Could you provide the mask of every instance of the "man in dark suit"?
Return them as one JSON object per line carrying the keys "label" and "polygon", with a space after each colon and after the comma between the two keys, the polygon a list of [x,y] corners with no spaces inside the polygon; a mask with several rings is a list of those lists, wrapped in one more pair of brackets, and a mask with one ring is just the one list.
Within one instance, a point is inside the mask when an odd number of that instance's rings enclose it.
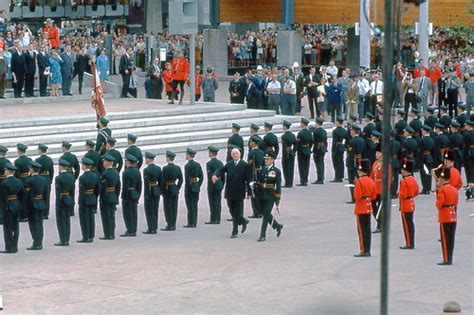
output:
{"label": "man in dark suit", "polygon": [[227,204],[233,220],[233,228],[231,238],[236,238],[238,233],[238,226],[242,225],[241,233],[246,232],[248,221],[244,216],[244,200],[247,194],[250,190],[249,184],[250,182],[250,173],[248,164],[245,161],[241,160],[240,148],[236,147],[231,152],[232,160],[226,163],[226,164],[215,171],[212,177],[212,182],[215,183],[222,177],[222,178],[226,175],[225,197],[227,200]]}
{"label": "man in dark suit", "polygon": [[25,57],[23,53],[23,48],[21,45],[17,45],[13,50],[12,53],[11,68],[13,80],[14,94],[14,98],[21,98],[22,91],[24,83],[24,79],[26,71]]}
{"label": "man in dark suit", "polygon": [[161,72],[160,61],[158,57],[156,57],[153,62],[153,63],[147,70],[147,75],[150,79],[151,83],[151,93],[150,98],[153,99],[162,99],[163,83],[161,75]]}
{"label": "man in dark suit", "polygon": [[62,89],[63,95],[68,96],[72,96],[71,92],[71,88],[73,73],[73,63],[75,59],[75,54],[71,50],[71,44],[66,44],[64,51],[60,55],[63,61],[62,65],[61,63]]}
{"label": "man in dark suit", "polygon": [[39,92],[41,97],[48,96],[50,95],[47,91],[48,75],[45,74],[46,69],[50,67],[50,65],[49,58],[45,50],[45,46],[40,44],[39,48],[39,52],[36,57],[37,61],[39,77]]}
{"label": "man in dark suit", "polygon": [[300,71],[299,65],[295,62],[293,66],[293,74],[291,79],[295,81],[296,87],[296,112],[298,115],[301,111],[302,107],[301,105],[301,101],[304,95],[304,76]]}
{"label": "man in dark suit", "polygon": [[36,57],[37,53],[34,50],[33,44],[29,44],[28,49],[24,55],[25,55],[26,72],[25,75],[25,97],[33,97],[34,95],[34,81],[36,70]]}
{"label": "man in dark suit", "polygon": [[[310,119],[314,119],[315,115],[315,107],[317,107],[317,98],[319,95],[319,93],[317,89],[320,79],[319,77],[316,73],[316,68],[313,66],[311,66],[309,74],[305,77],[304,81],[304,85],[307,89],[307,94],[310,112]],[[317,112],[319,111],[316,108]]]}
{"label": "man in dark suit", "polygon": [[129,92],[130,80],[132,73],[133,65],[132,56],[132,50],[129,46],[127,49],[125,54],[121,56],[120,62],[119,65],[119,73],[121,74],[122,78],[123,85],[122,86],[122,93],[121,98],[125,98]]}
{"label": "man in dark suit", "polygon": [[247,103],[247,108],[252,109],[256,109],[257,107],[257,101],[259,96],[258,94],[258,90],[256,86],[252,81],[253,80],[249,77],[246,78],[246,83],[245,96]]}
{"label": "man in dark suit", "polygon": [[87,69],[89,65],[90,58],[85,48],[83,48],[80,52],[75,58],[74,65],[74,71],[73,80],[77,75],[78,77],[78,91],[81,96],[82,92],[83,82],[84,73]]}

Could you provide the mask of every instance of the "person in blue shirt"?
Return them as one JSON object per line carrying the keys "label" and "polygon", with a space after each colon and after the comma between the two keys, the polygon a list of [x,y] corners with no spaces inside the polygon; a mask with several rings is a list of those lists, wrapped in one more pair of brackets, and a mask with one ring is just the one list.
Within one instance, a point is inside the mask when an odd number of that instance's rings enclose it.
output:
{"label": "person in blue shirt", "polygon": [[97,59],[96,63],[100,81],[103,88],[104,88],[104,81],[108,80],[109,79],[108,74],[109,76],[109,67],[110,65],[109,60],[106,54],[106,50],[105,49],[101,49],[100,54]]}
{"label": "person in blue shirt", "polygon": [[336,75],[333,75],[333,82],[331,83],[327,89],[327,96],[329,111],[331,117],[331,121],[334,122],[336,117],[341,115],[342,103],[342,85],[339,83]]}

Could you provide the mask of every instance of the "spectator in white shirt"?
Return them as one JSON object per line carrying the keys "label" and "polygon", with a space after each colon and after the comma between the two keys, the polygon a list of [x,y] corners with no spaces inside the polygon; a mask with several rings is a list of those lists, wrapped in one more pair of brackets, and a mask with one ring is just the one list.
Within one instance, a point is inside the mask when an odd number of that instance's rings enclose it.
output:
{"label": "spectator in white shirt", "polygon": [[335,75],[337,76],[338,74],[338,68],[339,67],[335,66],[335,60],[333,59],[331,59],[328,67],[327,68],[327,74],[331,76],[331,77]]}
{"label": "spectator in white shirt", "polygon": [[370,92],[371,94],[369,106],[369,112],[375,115],[375,106],[377,102],[382,102],[383,100],[383,81],[380,80],[380,76],[379,73],[375,73],[377,74],[374,74],[374,81],[371,82],[370,87]]}
{"label": "spectator in white shirt", "polygon": [[292,80],[291,80],[289,76],[285,76],[284,80],[283,93],[281,97],[281,104],[282,114],[285,115],[295,115],[296,111],[296,83]]}
{"label": "spectator in white shirt", "polygon": [[277,74],[272,74],[272,79],[268,84],[266,88],[268,95],[268,107],[270,110],[274,109],[278,115],[280,113],[281,99],[281,84],[278,80],[278,78]]}

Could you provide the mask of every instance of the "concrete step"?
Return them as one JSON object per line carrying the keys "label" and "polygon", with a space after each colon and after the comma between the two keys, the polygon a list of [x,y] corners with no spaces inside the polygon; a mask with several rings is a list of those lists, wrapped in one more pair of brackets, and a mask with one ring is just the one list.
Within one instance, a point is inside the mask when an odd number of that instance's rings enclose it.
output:
{"label": "concrete step", "polygon": [[81,95],[77,94],[72,96],[65,96],[51,97],[53,96],[45,97],[12,98],[0,99],[0,109],[2,105],[19,105],[34,104],[57,103],[67,103],[73,101],[91,101],[91,97],[90,90]]}

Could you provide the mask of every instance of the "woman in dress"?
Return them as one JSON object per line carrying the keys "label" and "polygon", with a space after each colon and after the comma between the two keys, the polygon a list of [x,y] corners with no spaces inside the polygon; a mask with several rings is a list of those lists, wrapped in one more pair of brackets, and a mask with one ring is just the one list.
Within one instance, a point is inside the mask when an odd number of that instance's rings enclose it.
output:
{"label": "woman in dress", "polygon": [[58,54],[55,49],[52,49],[50,53],[50,55],[51,55],[49,59],[50,63],[50,73],[51,79],[50,77],[51,89],[51,96],[59,96],[59,87],[62,82],[61,69],[61,65],[63,62],[62,58]]}
{"label": "woman in dress", "polygon": [[101,49],[100,55],[97,59],[96,64],[99,77],[103,89],[105,92],[105,81],[109,79],[108,77],[109,73],[109,62],[108,58],[106,54],[106,49]]}
{"label": "woman in dress", "polygon": [[12,54],[9,50],[9,46],[10,45],[6,44],[4,46],[4,57],[7,62],[8,69],[6,79],[7,80],[6,84],[6,88],[11,88],[12,86],[12,77],[11,66]]}

